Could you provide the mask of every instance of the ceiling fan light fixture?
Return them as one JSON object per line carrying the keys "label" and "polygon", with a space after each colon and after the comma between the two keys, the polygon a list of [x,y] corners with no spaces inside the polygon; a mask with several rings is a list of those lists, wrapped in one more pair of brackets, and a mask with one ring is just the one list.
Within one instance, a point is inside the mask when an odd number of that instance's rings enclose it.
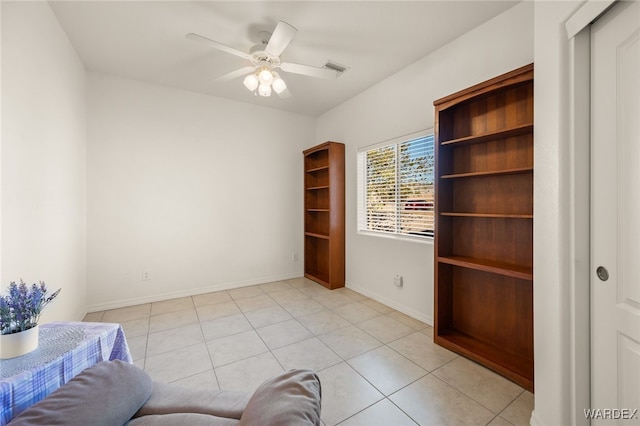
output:
{"label": "ceiling fan light fixture", "polygon": [[273,90],[278,94],[281,94],[287,88],[286,84],[282,78],[278,75],[274,73],[275,75],[272,85]]}
{"label": "ceiling fan light fixture", "polygon": [[273,82],[274,77],[271,71],[267,68],[263,68],[259,73],[258,76],[260,83],[268,86],[269,85]]}
{"label": "ceiling fan light fixture", "polygon": [[258,87],[259,83],[260,83],[258,77],[254,74],[250,74],[245,77],[243,83],[247,89],[251,91],[255,91]]}
{"label": "ceiling fan light fixture", "polygon": [[258,93],[259,95],[264,97],[268,97],[271,95],[272,89],[270,85],[264,84],[260,84],[258,87]]}

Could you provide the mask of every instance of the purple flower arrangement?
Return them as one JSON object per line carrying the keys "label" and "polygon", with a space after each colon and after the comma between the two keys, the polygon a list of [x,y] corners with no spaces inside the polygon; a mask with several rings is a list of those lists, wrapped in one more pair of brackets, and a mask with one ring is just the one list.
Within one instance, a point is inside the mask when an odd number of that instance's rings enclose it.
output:
{"label": "purple flower arrangement", "polygon": [[29,286],[21,280],[19,285],[14,282],[11,282],[8,289],[8,295],[4,296],[0,296],[0,334],[4,335],[24,331],[36,326],[43,309],[47,305],[57,297],[61,290],[61,288],[49,295],[45,283],[41,281],[38,286],[36,283]]}

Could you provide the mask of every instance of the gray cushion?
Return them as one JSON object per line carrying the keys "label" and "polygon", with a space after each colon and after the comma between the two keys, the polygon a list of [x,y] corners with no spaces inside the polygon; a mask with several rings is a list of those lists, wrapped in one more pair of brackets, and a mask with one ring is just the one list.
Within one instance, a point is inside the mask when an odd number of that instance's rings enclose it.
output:
{"label": "gray cushion", "polygon": [[133,419],[125,426],[175,426],[179,425],[198,426],[237,426],[240,420],[195,413],[175,413],[173,414],[151,415],[147,415]]}
{"label": "gray cushion", "polygon": [[173,384],[154,382],[154,388],[151,396],[135,415],[137,417],[161,414],[178,413],[197,413],[239,420],[251,395],[243,392],[193,389]]}
{"label": "gray cushion", "polygon": [[321,403],[321,385],[318,376],[310,370],[291,370],[265,382],[259,386],[251,398],[240,420],[240,425],[259,425],[263,426],[272,425],[320,425]]}
{"label": "gray cushion", "polygon": [[137,367],[122,361],[117,360],[102,362],[86,369],[67,383],[53,392],[46,398],[29,408],[9,422],[16,426],[39,425],[56,426],[54,425],[77,426],[121,425],[127,422],[131,417],[149,397],[152,391],[152,381],[146,373]]}

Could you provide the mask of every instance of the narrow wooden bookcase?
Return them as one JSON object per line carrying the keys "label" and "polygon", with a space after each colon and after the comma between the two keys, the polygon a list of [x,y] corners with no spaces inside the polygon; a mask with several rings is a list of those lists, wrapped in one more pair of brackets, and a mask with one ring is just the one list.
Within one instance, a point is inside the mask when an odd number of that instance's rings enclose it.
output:
{"label": "narrow wooden bookcase", "polygon": [[463,355],[503,375],[531,391],[534,387],[533,366],[533,63],[495,78],[435,101],[436,178],[435,267],[435,317],[434,342]]}
{"label": "narrow wooden bookcase", "polygon": [[344,287],[345,281],[345,149],[344,144],[335,142],[326,142],[304,151],[304,276],[317,282],[330,289]]}

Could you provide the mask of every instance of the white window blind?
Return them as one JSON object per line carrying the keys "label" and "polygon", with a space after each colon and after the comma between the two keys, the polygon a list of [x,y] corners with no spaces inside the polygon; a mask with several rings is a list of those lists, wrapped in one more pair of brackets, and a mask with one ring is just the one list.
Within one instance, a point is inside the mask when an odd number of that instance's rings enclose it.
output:
{"label": "white window blind", "polygon": [[434,190],[433,185],[434,167],[434,139],[432,133],[423,132],[361,150],[358,154],[358,230],[421,237],[434,237]]}

